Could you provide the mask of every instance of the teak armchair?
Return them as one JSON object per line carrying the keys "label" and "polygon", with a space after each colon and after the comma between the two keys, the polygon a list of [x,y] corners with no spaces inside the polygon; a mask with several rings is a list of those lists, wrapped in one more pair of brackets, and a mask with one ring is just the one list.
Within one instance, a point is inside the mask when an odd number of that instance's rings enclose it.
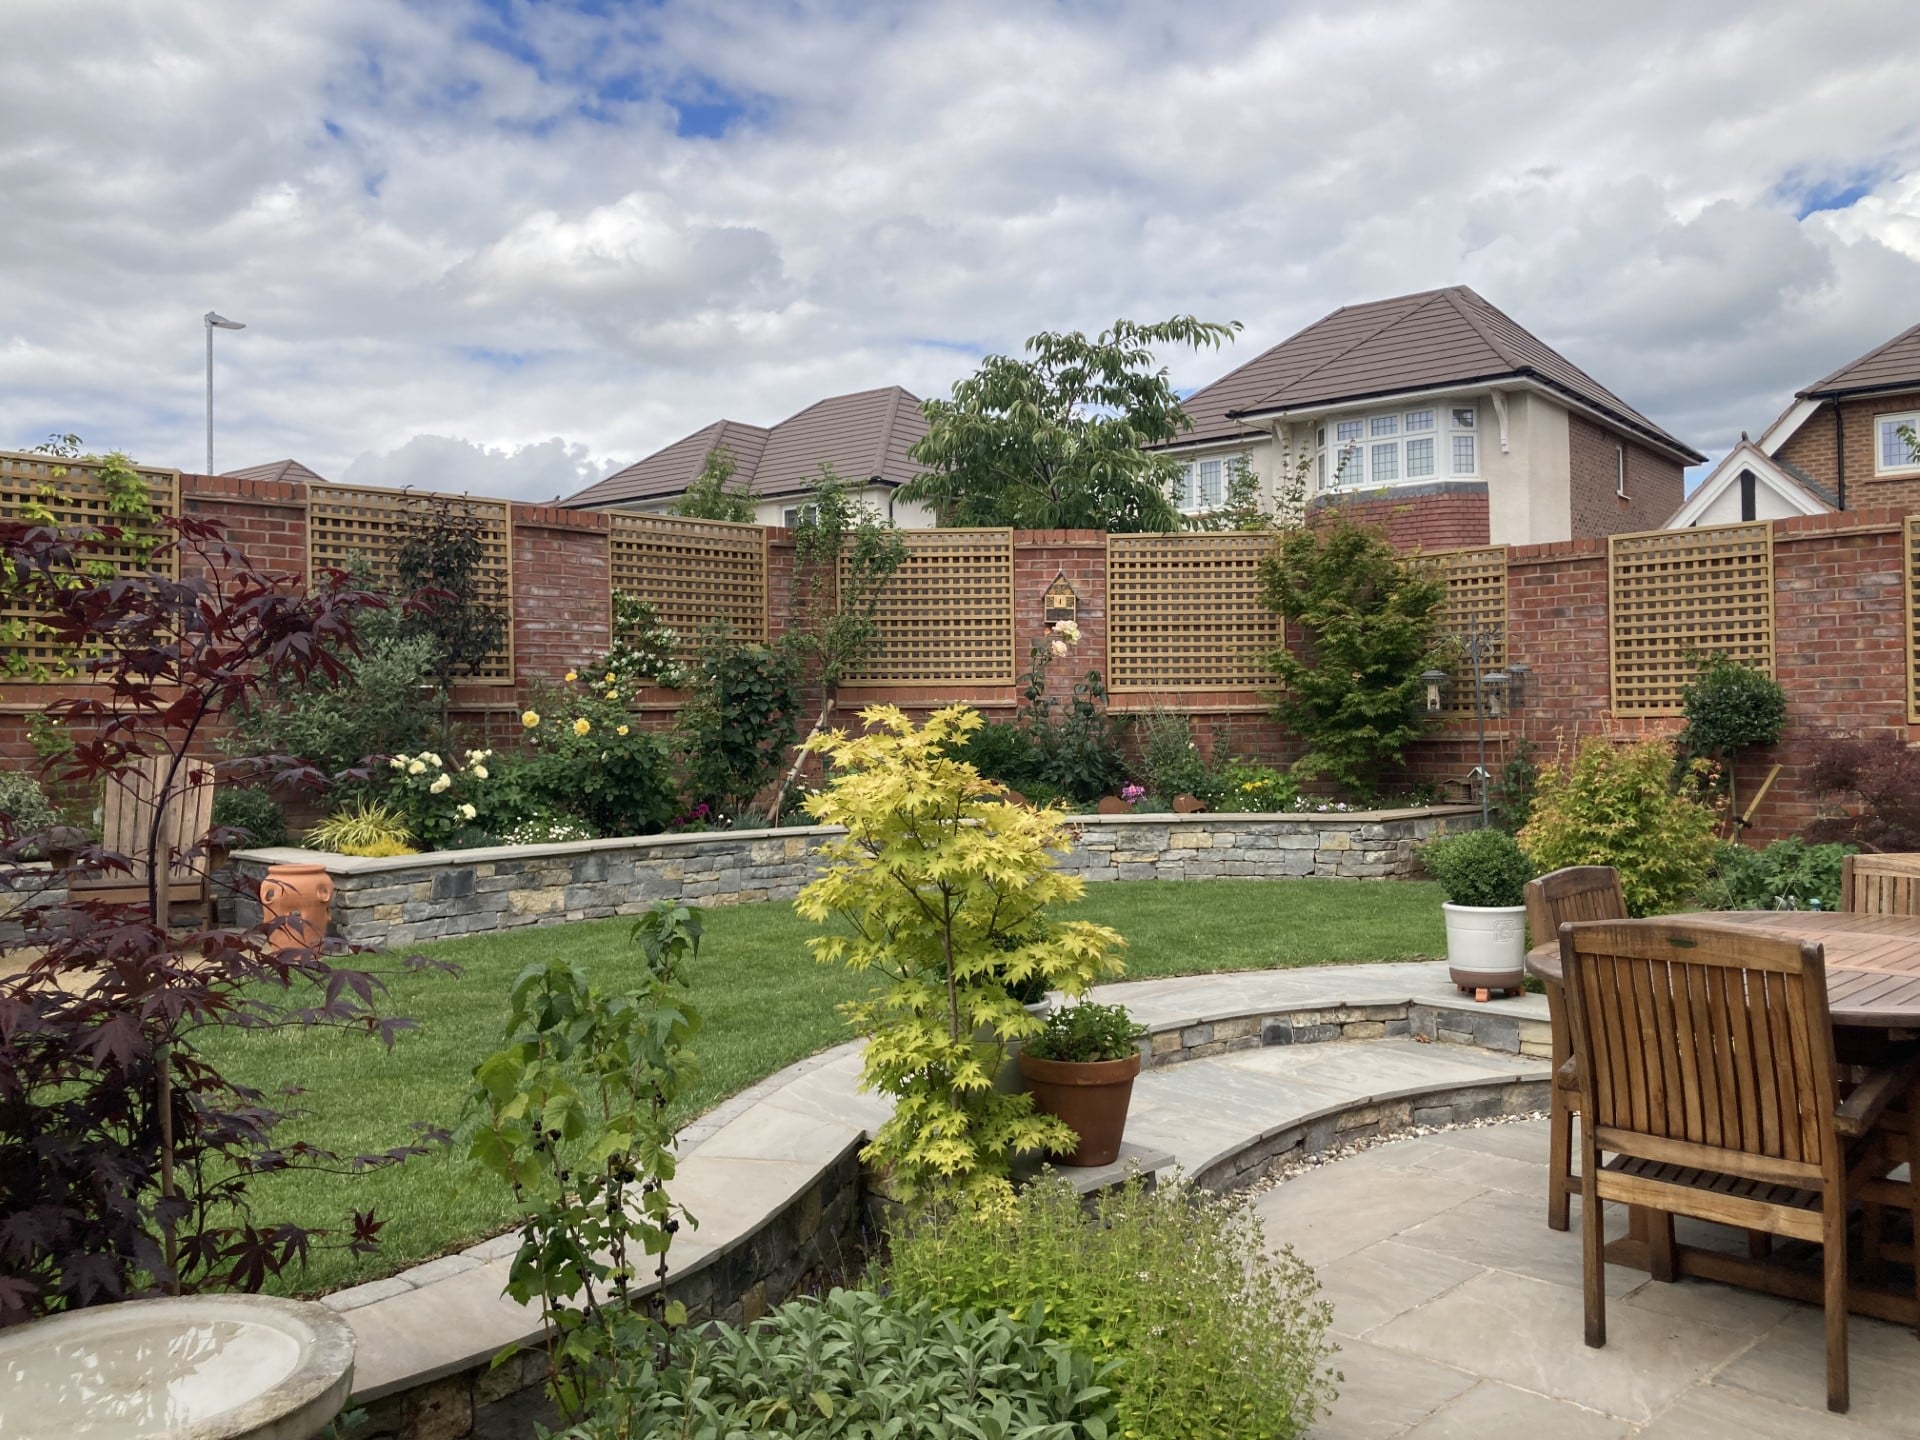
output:
{"label": "teak armchair", "polygon": [[1842,864],[1841,907],[1844,912],[1885,915],[1920,916],[1920,854],[1855,854],[1844,857]]}
{"label": "teak armchair", "polygon": [[[172,757],[154,756],[133,761],[107,780],[103,807],[102,848],[131,859],[132,871],[72,871],[65,877],[70,896],[124,904],[145,902],[149,894],[145,856],[156,805]],[[212,924],[211,863],[207,853],[187,854],[201,845],[210,827],[214,791],[211,762],[188,759],[181,764],[160,818],[159,853],[173,858],[162,894],[162,904],[194,903],[204,907]]]}
{"label": "teak armchair", "polygon": [[[1609,866],[1580,866],[1561,869],[1535,879],[1524,888],[1527,918],[1534,946],[1553,942],[1563,923],[1628,918],[1618,871]],[[1553,1074],[1550,1096],[1550,1134],[1548,1227],[1562,1232],[1570,1228],[1570,1197],[1580,1184],[1573,1170],[1572,1123],[1578,1108],[1578,1095],[1571,1057],[1573,1053],[1565,1002],[1559,984],[1547,983]]]}
{"label": "teak armchair", "polygon": [[1828,1408],[1844,1412],[1849,1405],[1847,1233],[1851,1150],[1859,1150],[1910,1077],[1869,1076],[1840,1102],[1821,946],[1737,927],[1665,920],[1565,924],[1559,937],[1579,1096],[1586,1343],[1598,1347],[1606,1343],[1602,1203],[1611,1200],[1651,1210],[1651,1270],[1659,1281],[1675,1278],[1673,1216],[1680,1215],[1817,1243],[1822,1247]]}

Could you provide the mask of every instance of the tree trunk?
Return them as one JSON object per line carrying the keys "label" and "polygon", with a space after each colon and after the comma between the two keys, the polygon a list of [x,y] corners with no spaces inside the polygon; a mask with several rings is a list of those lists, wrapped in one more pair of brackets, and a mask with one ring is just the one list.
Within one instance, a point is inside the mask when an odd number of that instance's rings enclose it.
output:
{"label": "tree trunk", "polygon": [[806,738],[796,750],[794,761],[779,785],[771,802],[766,817],[769,828],[778,827],[781,805],[786,793],[796,781],[808,754],[805,745],[824,730],[834,706],[831,691],[825,699],[821,710]]}

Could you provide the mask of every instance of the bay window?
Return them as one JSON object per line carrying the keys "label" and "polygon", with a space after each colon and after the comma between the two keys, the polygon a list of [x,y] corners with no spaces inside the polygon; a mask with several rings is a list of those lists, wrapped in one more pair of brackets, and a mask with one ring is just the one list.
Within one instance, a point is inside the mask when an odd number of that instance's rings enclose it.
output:
{"label": "bay window", "polygon": [[1173,486],[1173,497],[1176,507],[1184,514],[1197,514],[1220,508],[1225,502],[1227,484],[1235,465],[1247,463],[1244,455],[1202,458],[1185,464],[1177,474]]}
{"label": "bay window", "polygon": [[1437,479],[1443,456],[1451,478],[1478,478],[1477,405],[1386,411],[1332,422],[1332,444],[1327,424],[1315,427],[1317,484],[1321,490],[1360,488]]}

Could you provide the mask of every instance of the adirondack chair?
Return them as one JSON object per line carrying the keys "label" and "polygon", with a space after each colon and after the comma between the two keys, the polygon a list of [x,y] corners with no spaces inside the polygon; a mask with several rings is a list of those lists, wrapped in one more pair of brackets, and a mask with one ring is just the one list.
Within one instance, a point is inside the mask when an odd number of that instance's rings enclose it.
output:
{"label": "adirondack chair", "polygon": [[1866,1076],[1841,1099],[1822,950],[1814,943],[1730,925],[1659,919],[1567,924],[1560,932],[1563,979],[1575,1052],[1580,1103],[1583,1271],[1587,1345],[1606,1344],[1603,1202],[1615,1200],[1650,1212],[1650,1267],[1656,1280],[1671,1281],[1677,1274],[1673,1216],[1682,1215],[1821,1245],[1829,1410],[1849,1408],[1847,1215],[1873,1134],[1896,1098],[1911,1104],[1916,1066]]}
{"label": "adirondack chair", "polygon": [[[1529,882],[1524,891],[1528,922],[1534,946],[1552,942],[1563,923],[1628,918],[1618,870],[1604,865],[1562,868]],[[1573,1170],[1572,1123],[1578,1109],[1578,1092],[1571,1062],[1572,1049],[1567,1012],[1561,986],[1549,983],[1546,987],[1551,1034],[1553,1077],[1550,1093],[1550,1132],[1548,1227],[1563,1232],[1570,1228],[1570,1197],[1580,1184]]]}
{"label": "adirondack chair", "polygon": [[[136,904],[147,900],[148,878],[144,857],[157,798],[171,760],[157,755],[134,761],[108,780],[105,791],[102,848],[126,856],[134,862],[131,872],[114,870],[70,871],[65,879],[72,898]],[[210,762],[189,760],[181,766],[161,817],[159,848],[165,855],[178,856],[201,843],[212,822],[213,785]],[[173,861],[163,896],[166,906],[190,903],[203,907],[209,926],[214,923],[215,912],[210,880],[210,858],[205,852]]]}
{"label": "adirondack chair", "polygon": [[1842,865],[1841,907],[1844,912],[1920,917],[1920,854],[1856,854],[1844,857]]}

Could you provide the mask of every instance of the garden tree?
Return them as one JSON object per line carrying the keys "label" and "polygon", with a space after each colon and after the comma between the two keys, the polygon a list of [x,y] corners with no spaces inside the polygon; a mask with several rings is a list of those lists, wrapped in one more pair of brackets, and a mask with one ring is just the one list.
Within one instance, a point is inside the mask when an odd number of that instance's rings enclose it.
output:
{"label": "garden tree", "polygon": [[745,523],[753,522],[756,515],[755,495],[750,482],[735,486],[731,483],[737,471],[737,465],[726,445],[717,445],[708,453],[698,476],[692,481],[684,495],[670,508],[669,513],[679,517]]}
{"label": "garden tree", "polygon": [[1710,758],[1721,762],[1721,779],[1727,793],[1731,828],[1736,839],[1742,823],[1738,815],[1735,768],[1740,751],[1777,744],[1784,730],[1787,716],[1786,694],[1778,682],[1763,673],[1717,652],[1704,660],[1697,675],[1682,691],[1682,706],[1686,724],[1676,745],[1682,765],[1694,758]]}
{"label": "garden tree", "polygon": [[1012,989],[1036,981],[1073,997],[1120,972],[1121,936],[1102,925],[1051,918],[1050,908],[1080,899],[1084,882],[1058,870],[1055,855],[1070,843],[1056,811],[1036,811],[1004,801],[1004,790],[952,755],[983,722],[964,705],[942,708],[917,729],[897,707],[875,706],[860,713],[867,733],[853,738],[837,731],[811,737],[805,747],[834,763],[833,782],[805,806],[817,823],[846,826],[846,836],[823,847],[824,870],[793,902],[800,916],[817,923],[837,921],[840,929],[808,941],[816,959],[883,977],[884,989],[842,1008],[865,1044],[862,1085],[894,1098],[894,1109],[862,1156],[887,1175],[900,1198],[911,1200],[946,1185],[969,1191],[1005,1182],[1013,1156],[1072,1149],[1074,1137],[1060,1121],[1034,1113],[1031,1095],[1000,1093],[992,1085],[1010,1041],[1037,1033],[1044,1023],[1021,1006]]}
{"label": "garden tree", "polygon": [[800,708],[794,654],[786,647],[739,643],[721,626],[709,632],[686,682],[688,696],[676,720],[689,799],[714,805],[725,817],[744,816],[762,790],[780,775],[797,729]]}
{"label": "garden tree", "polygon": [[1259,476],[1244,457],[1233,457],[1228,463],[1223,504],[1214,509],[1188,516],[1183,520],[1187,529],[1208,532],[1260,532],[1300,523],[1304,515],[1307,478],[1313,461],[1311,455],[1301,455],[1279,479],[1273,507],[1267,507]]}
{"label": "garden tree", "polygon": [[429,637],[436,649],[432,674],[438,694],[440,730],[446,732],[452,682],[458,677],[471,674],[502,647],[509,622],[506,609],[492,598],[493,588],[486,579],[486,523],[469,501],[437,495],[408,510],[401,521],[394,560],[396,580],[405,599],[402,628],[408,633]]}
{"label": "garden tree", "polygon": [[[824,465],[792,531],[795,551],[790,584],[790,624],[780,643],[800,684],[821,692],[821,708],[808,737],[817,736],[829,723],[840,684],[871,652],[878,639],[877,604],[888,580],[907,562],[908,550],[896,528],[853,494],[845,481]],[[801,770],[809,750],[802,745],[769,805],[768,823],[777,823],[782,800]]]}
{"label": "garden tree", "polygon": [[1273,715],[1306,743],[1307,751],[1292,767],[1300,776],[1332,778],[1365,800],[1378,796],[1383,773],[1425,729],[1424,686],[1419,674],[1441,660],[1436,642],[1437,610],[1445,595],[1444,581],[1407,564],[1385,539],[1335,511],[1282,534],[1260,569],[1263,601],[1296,627],[1302,639],[1297,653],[1284,645],[1267,658],[1282,686],[1273,701]]}
{"label": "garden tree", "polygon": [[[222,1074],[200,1037],[217,1026],[264,1032],[314,1026],[359,1030],[389,1042],[408,1022],[378,1015],[379,975],[333,963],[345,946],[278,939],[267,927],[173,930],[167,910],[168,877],[176,865],[236,839],[216,827],[181,851],[162,838],[168,809],[210,766],[203,747],[229,714],[267,687],[339,671],[358,615],[383,603],[329,572],[307,593],[289,576],[260,571],[207,520],[165,519],[156,561],[179,555],[178,580],[161,568],[102,582],[87,567],[91,548],[123,543],[113,525],[61,531],[26,521],[0,522],[10,602],[39,614],[53,642],[75,656],[93,684],[47,707],[72,739],[58,766],[70,780],[129,786],[135,767],[157,773],[144,831],[131,854],[81,846],[80,867],[137,876],[146,893],[139,904],[78,897],[22,911],[18,936],[0,944],[0,1127],[0,1325],[67,1308],[206,1285],[251,1290],[306,1255],[322,1232],[258,1219],[248,1201],[257,1177],[294,1168],[360,1171],[419,1151],[407,1145],[377,1156],[346,1157],[274,1136],[284,1116],[260,1093]],[[28,889],[20,861],[46,837],[14,836],[0,850],[0,884]],[[340,1245],[359,1253],[373,1245],[380,1222],[356,1212]],[[318,781],[318,775],[287,762],[288,779]]]}
{"label": "garden tree", "polygon": [[1037,334],[1026,341],[1026,357],[987,356],[974,375],[956,385],[951,400],[930,400],[923,406],[930,428],[910,452],[929,471],[902,486],[898,498],[931,504],[943,525],[1102,529],[1115,532],[1176,531],[1182,522],[1169,493],[1179,466],[1172,456],[1143,447],[1176,439],[1191,426],[1164,367],[1155,366],[1155,346],[1218,347],[1240,330],[1237,322],[1221,324],[1180,316],[1153,325],[1120,320],[1090,341],[1082,332]]}

